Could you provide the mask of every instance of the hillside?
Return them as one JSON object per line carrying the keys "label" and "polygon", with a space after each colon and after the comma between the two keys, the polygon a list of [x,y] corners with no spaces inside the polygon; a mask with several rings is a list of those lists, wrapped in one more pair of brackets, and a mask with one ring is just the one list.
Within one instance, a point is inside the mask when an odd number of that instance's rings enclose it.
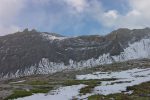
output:
{"label": "hillside", "polygon": [[2,79],[11,78],[22,76],[25,76],[37,74],[49,74],[53,73],[67,69],[80,69],[86,67],[94,67],[99,65],[106,64],[134,59],[149,58],[150,52],[150,31],[149,27],[144,29],[136,29],[132,30],[126,29],[120,29],[116,30],[105,36],[93,35],[89,36],[67,37],[59,35],[59,34],[43,32],[38,32],[35,30],[29,31],[26,29],[22,32],[18,32],[13,34],[0,37],[0,76]]}

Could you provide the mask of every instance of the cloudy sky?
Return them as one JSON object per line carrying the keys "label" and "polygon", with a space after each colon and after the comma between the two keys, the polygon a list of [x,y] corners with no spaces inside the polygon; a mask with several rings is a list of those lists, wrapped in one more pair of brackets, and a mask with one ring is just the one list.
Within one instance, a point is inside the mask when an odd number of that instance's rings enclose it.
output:
{"label": "cloudy sky", "polygon": [[128,28],[132,29],[135,28],[139,28],[150,27],[150,0],[0,0],[0,35],[3,35],[15,32],[21,30],[25,28],[33,29],[33,28],[38,30],[39,31],[43,31],[59,33],[60,34],[70,36],[84,35],[93,34],[99,34],[99,35],[108,33],[115,29],[120,28]]}

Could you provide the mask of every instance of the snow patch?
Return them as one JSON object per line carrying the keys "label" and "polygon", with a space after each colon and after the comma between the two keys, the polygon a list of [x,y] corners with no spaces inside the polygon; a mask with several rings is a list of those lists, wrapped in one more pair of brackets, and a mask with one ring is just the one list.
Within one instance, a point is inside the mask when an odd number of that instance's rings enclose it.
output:
{"label": "snow patch", "polygon": [[26,81],[27,80],[19,80],[21,81],[11,82],[10,83],[14,84],[18,83],[22,83]]}
{"label": "snow patch", "polygon": [[79,90],[86,85],[79,84],[81,85],[76,85],[64,87],[62,87],[56,90],[54,90],[47,94],[35,94],[31,96],[22,98],[15,99],[18,100],[72,100],[74,98],[75,100],[76,96],[77,98],[79,94]]}
{"label": "snow patch", "polygon": [[132,86],[137,85],[144,82],[150,81],[150,68],[142,69],[138,69],[137,68],[133,69],[124,71],[116,72],[98,72],[90,74],[84,75],[77,75],[76,78],[80,80],[97,79],[110,79],[115,78],[118,80],[110,81],[102,81],[102,84],[99,86],[95,87],[94,92],[96,94],[101,94],[105,95],[117,93],[121,93],[122,91],[126,91],[126,89],[128,86]]}
{"label": "snow patch", "polygon": [[67,38],[68,37],[64,37],[52,35],[44,33],[42,33],[42,36],[48,40],[62,40]]}
{"label": "snow patch", "polygon": [[79,85],[75,85],[63,87],[61,87],[58,89],[50,91],[48,94],[35,94],[31,96],[22,98],[15,99],[18,100],[71,100],[77,98],[75,99],[82,100],[87,100],[87,97],[96,94],[101,94],[105,95],[117,93],[120,93],[124,91],[126,92],[123,93],[127,94],[131,94],[134,92],[132,91],[126,91],[127,85],[128,86],[130,86],[137,85],[144,82],[150,81],[150,68],[143,69],[139,69],[135,68],[134,69],[117,72],[97,72],[91,74],[83,75],[78,75],[77,74],[76,79],[80,80],[97,79],[112,78],[116,78],[119,80],[109,81],[100,81],[103,83],[99,85],[101,86],[97,86],[95,87],[93,92],[92,93],[84,94],[86,95],[81,95],[79,92],[80,89],[86,86],[86,85],[81,84]]}

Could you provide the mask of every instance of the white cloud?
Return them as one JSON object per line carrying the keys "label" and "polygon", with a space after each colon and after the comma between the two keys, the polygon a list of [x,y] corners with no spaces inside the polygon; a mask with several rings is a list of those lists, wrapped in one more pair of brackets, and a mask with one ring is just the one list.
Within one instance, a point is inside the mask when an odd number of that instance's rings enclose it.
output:
{"label": "white cloud", "polygon": [[[143,18],[144,21],[149,21],[150,20],[150,11],[149,8],[150,8],[150,0],[130,0],[129,4],[130,3],[130,5],[132,9],[134,11],[134,10],[138,12],[141,13],[141,16]],[[146,19],[145,18],[146,18]],[[145,19],[145,20],[144,19]]]}
{"label": "white cloud", "polygon": [[110,10],[106,12],[103,12],[103,16],[101,20],[102,22],[102,24],[103,22],[105,26],[109,27],[113,26],[116,21],[118,17],[118,12],[115,10]]}
{"label": "white cloud", "polygon": [[109,10],[108,12],[104,13],[104,16],[109,18],[116,19],[118,16],[117,12],[118,13],[116,10]]}
{"label": "white cloud", "polygon": [[[105,22],[107,23],[102,23],[105,25],[107,25],[108,24],[111,25],[108,27],[121,28],[119,27],[131,28],[131,29],[135,28],[139,28],[150,27],[150,13],[149,9],[150,5],[150,0],[129,0],[129,4],[128,6],[130,7],[128,12],[126,14],[122,15],[119,13],[111,13],[115,16],[113,18],[113,15],[110,22],[112,24],[109,24],[109,23],[109,21],[108,22],[106,21]],[[104,20],[105,20],[109,20],[109,18],[105,17]]]}
{"label": "white cloud", "polygon": [[17,26],[12,24],[13,23],[15,18],[19,13],[23,7],[24,1],[25,0],[0,0],[0,35],[2,35],[13,32],[18,30],[18,27]]}
{"label": "white cloud", "polygon": [[66,2],[68,6],[69,6],[75,10],[76,12],[80,12],[79,13],[84,11],[87,6],[88,2],[87,4],[87,0],[64,0],[64,2]]}
{"label": "white cloud", "polygon": [[20,10],[23,6],[23,0],[0,0],[0,17],[1,21],[3,19],[10,19],[16,15]]}
{"label": "white cloud", "polygon": [[140,12],[136,10],[133,10],[127,13],[127,17],[132,17],[141,16],[141,13]]}
{"label": "white cloud", "polygon": [[150,0],[129,0],[130,5],[132,8],[137,10],[146,12],[146,8],[148,11],[150,4]]}
{"label": "white cloud", "polygon": [[[74,31],[78,30],[84,26],[85,24],[84,19],[88,17],[98,22],[104,26],[106,28],[118,28],[122,27],[131,28],[141,28],[145,27],[150,26],[150,13],[149,9],[150,5],[150,0],[128,0],[128,5],[125,6],[129,7],[129,11],[123,14],[116,10],[117,9],[112,9],[106,10],[104,5],[101,4],[100,0],[0,0],[0,35],[15,32],[13,31],[17,31],[21,28],[15,22],[18,20],[16,16],[20,14],[20,12],[24,12],[23,8],[31,7],[27,5],[29,3],[33,5],[35,7],[33,11],[28,13],[29,12],[26,12],[27,16],[25,20],[26,21],[25,23],[23,18],[21,21],[21,24],[26,24],[24,28],[28,27],[28,26],[32,28],[43,27],[49,27],[49,29],[54,29],[58,26],[62,25],[62,30],[67,30],[68,27],[69,29],[71,25],[73,26],[75,30]],[[53,7],[48,7],[50,3],[53,4],[57,4],[55,5],[50,5]],[[37,6],[38,10],[34,11]],[[59,13],[58,9],[62,10]],[[53,11],[51,12],[47,12],[48,10]],[[37,16],[36,18],[33,16]],[[56,10],[55,8],[56,5]]]}
{"label": "white cloud", "polygon": [[43,4],[44,4],[44,5],[49,3],[51,1],[49,0],[31,0],[29,1],[35,4],[39,4],[37,5],[41,4],[39,5]]}
{"label": "white cloud", "polygon": [[10,34],[14,32],[20,31],[22,29],[19,27],[14,25],[6,26],[8,27],[2,26],[0,24],[0,36],[7,35],[5,34]]}
{"label": "white cloud", "polygon": [[[120,21],[117,23],[121,25],[117,25],[119,28],[119,26],[122,27],[122,26],[130,28],[140,28],[149,27],[150,25],[150,13],[149,9],[150,5],[150,0],[129,0],[129,3],[130,9],[126,14],[125,16],[120,16]],[[122,20],[124,20],[124,24],[123,22]]]}

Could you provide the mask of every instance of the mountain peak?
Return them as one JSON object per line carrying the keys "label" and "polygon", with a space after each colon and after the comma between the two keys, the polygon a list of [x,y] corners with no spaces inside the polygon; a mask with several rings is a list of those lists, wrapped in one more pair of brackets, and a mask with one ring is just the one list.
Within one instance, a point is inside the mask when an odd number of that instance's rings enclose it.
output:
{"label": "mountain peak", "polygon": [[32,29],[31,31],[27,28],[26,28],[21,32],[26,33],[34,33],[39,32],[35,29]]}
{"label": "mountain peak", "polygon": [[29,31],[27,27],[26,29],[23,30],[23,32],[28,32]]}

